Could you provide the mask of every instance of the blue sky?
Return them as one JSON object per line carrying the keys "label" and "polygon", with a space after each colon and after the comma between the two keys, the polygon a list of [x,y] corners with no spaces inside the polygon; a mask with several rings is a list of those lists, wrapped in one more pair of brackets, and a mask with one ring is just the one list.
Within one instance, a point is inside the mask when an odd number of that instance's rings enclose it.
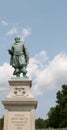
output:
{"label": "blue sky", "polygon": [[1,72],[0,79],[0,117],[3,115],[4,111],[1,101],[4,99],[7,94],[9,87],[8,83],[9,77],[11,77],[13,71],[9,64],[10,57],[8,54],[8,50],[12,45],[14,41],[15,36],[19,35],[23,41],[25,41],[29,51],[30,55],[30,60],[28,68],[28,73],[30,77],[31,79],[32,77],[33,86],[32,88],[34,97],[38,100],[38,106],[36,112],[36,118],[40,117],[43,118],[47,118],[47,114],[50,108],[51,107],[55,105],[56,97],[56,92],[61,89],[62,84],[66,84],[67,82],[67,32],[67,0],[19,0],[13,0],[9,1],[9,0],[4,1],[4,0],[0,1],[0,74]]}

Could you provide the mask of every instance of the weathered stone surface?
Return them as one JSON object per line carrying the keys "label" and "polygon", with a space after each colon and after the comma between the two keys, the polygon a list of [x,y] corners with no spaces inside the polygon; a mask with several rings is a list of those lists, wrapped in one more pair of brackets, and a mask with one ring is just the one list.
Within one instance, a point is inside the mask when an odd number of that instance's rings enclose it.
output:
{"label": "weathered stone surface", "polygon": [[3,104],[5,109],[4,118],[4,130],[35,130],[35,110],[37,106],[37,102],[32,95],[30,91],[30,89],[32,86],[32,81],[28,79],[27,80],[23,79],[18,79],[18,78],[16,79],[12,79],[9,81],[10,87],[10,91],[8,95],[4,101],[2,101]]}
{"label": "weathered stone surface", "polygon": [[9,81],[10,86],[27,86],[31,87],[32,85],[32,81],[28,79],[24,79],[21,77],[19,78],[13,78],[10,80]]}
{"label": "weathered stone surface", "polygon": [[11,98],[9,97],[13,98],[11,97],[17,97],[15,98],[19,97],[24,98],[24,97],[28,98],[29,97],[33,97],[30,91],[31,85],[32,87],[32,81],[28,79],[18,78],[13,78],[9,81],[10,87],[10,91],[8,96],[6,97]]}
{"label": "weathered stone surface", "polygon": [[17,105],[22,106],[33,106],[35,109],[37,106],[37,101],[31,101],[33,100],[29,101],[8,101],[4,100],[6,101],[2,101],[5,107],[6,106],[19,106]]}

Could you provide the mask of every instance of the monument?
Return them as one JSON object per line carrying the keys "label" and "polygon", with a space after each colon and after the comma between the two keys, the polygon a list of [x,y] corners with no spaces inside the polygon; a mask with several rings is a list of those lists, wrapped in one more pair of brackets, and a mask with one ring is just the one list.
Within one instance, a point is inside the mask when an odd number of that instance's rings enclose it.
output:
{"label": "monument", "polygon": [[29,55],[28,50],[25,45],[26,44],[21,41],[20,42],[20,37],[16,37],[15,39],[15,43],[12,45],[11,49],[8,50],[9,53],[11,57],[10,58],[10,66],[11,64],[13,68],[14,66],[14,70],[13,74],[14,76],[9,80],[10,90],[8,95],[2,103],[3,103],[5,111],[4,116],[4,130],[35,130],[35,110],[37,106],[37,102],[32,95],[30,91],[30,89],[32,86],[32,80],[30,80],[28,76],[25,74],[27,74],[27,70],[26,69],[29,62]]}

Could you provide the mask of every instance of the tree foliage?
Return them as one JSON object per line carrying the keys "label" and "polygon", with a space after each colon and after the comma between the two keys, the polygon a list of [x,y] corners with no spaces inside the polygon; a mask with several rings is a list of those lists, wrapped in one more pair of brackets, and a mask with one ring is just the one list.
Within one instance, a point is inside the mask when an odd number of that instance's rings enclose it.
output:
{"label": "tree foliage", "polygon": [[57,105],[55,107],[51,108],[48,114],[49,126],[52,127],[56,128],[63,127],[61,128],[66,127],[67,127],[67,85],[63,85],[62,88],[62,90],[57,92],[56,96],[57,100],[56,101]]}
{"label": "tree foliage", "polygon": [[46,118],[46,120],[39,118],[35,120],[35,125],[36,129],[40,129],[47,128],[48,124],[48,120]]}
{"label": "tree foliage", "polygon": [[4,118],[1,118],[0,121],[0,130],[3,130],[4,120]]}
{"label": "tree foliage", "polygon": [[46,128],[50,127],[55,128],[61,128],[65,127],[63,128],[67,127],[67,85],[63,85],[62,88],[62,90],[57,92],[56,95],[56,103],[57,103],[55,107],[51,107],[49,112],[48,113],[48,119],[46,120],[42,120],[44,119],[38,118],[36,121],[36,128]]}

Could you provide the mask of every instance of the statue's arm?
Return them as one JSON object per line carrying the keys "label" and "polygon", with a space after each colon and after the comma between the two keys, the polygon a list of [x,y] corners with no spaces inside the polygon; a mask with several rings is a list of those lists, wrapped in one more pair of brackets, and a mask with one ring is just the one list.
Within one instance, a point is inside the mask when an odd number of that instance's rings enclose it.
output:
{"label": "statue's arm", "polygon": [[26,63],[27,65],[29,62],[29,54],[28,49],[24,43],[23,45],[23,49],[25,57]]}
{"label": "statue's arm", "polygon": [[13,55],[13,47],[10,49],[8,49],[8,53],[11,55]]}

